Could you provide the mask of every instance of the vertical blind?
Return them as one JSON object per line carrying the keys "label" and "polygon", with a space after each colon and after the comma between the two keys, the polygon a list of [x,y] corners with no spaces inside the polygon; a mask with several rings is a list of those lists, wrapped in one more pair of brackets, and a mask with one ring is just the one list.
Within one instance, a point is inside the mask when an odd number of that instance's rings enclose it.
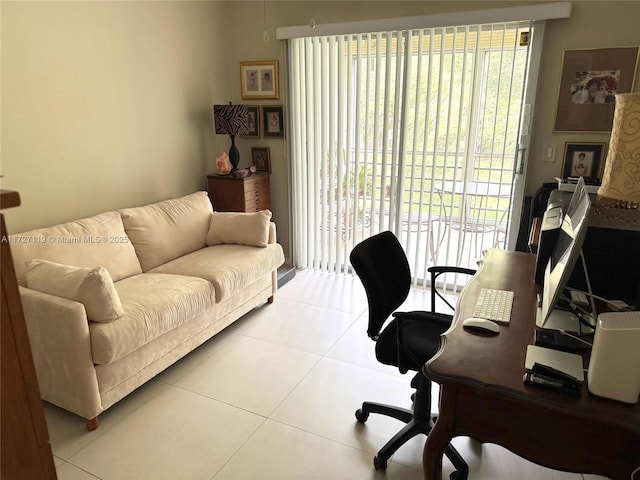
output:
{"label": "vertical blind", "polygon": [[474,262],[481,248],[503,245],[509,228],[512,181],[528,55],[526,36],[532,32],[529,22],[510,23],[301,38],[289,40],[289,67],[291,118],[290,152],[291,156],[293,227],[293,260],[296,266],[335,272],[348,272],[350,251],[360,240],[385,229],[396,233],[407,252],[415,284],[426,282],[428,266],[437,263],[467,265]]}

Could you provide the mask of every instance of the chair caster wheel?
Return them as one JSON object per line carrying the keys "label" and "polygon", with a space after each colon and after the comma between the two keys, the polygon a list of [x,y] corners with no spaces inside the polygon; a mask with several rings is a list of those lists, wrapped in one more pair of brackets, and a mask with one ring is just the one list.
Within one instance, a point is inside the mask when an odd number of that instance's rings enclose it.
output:
{"label": "chair caster wheel", "polygon": [[356,418],[358,422],[364,424],[367,420],[369,416],[369,413],[365,412],[362,411],[362,409],[358,409],[355,413]]}
{"label": "chair caster wheel", "polygon": [[375,470],[386,470],[387,466],[387,461],[385,460],[380,460],[376,455],[373,460]]}
{"label": "chair caster wheel", "polygon": [[467,475],[464,474],[458,471],[455,471],[451,473],[449,477],[450,480],[467,480]]}

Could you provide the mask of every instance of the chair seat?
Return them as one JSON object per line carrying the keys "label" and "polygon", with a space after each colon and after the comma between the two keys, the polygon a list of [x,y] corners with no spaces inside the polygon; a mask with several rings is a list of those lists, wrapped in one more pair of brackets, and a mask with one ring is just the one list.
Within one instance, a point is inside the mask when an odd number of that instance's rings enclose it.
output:
{"label": "chair seat", "polygon": [[[419,311],[393,313],[395,318],[381,331],[375,347],[376,357],[381,363],[394,366],[407,368],[416,371],[421,371],[423,364],[437,353],[440,347],[440,335],[449,328],[451,321],[451,315]],[[399,342],[398,329],[398,321],[401,325],[401,342]],[[401,352],[398,351],[400,344]]]}

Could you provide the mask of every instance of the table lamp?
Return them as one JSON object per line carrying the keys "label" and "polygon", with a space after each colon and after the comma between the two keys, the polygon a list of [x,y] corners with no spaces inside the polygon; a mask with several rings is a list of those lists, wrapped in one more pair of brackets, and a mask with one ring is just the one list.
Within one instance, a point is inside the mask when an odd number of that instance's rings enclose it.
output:
{"label": "table lamp", "polygon": [[631,94],[616,94],[615,99],[615,111],[609,149],[604,172],[602,183],[598,191],[598,196],[595,206],[596,213],[605,219],[630,224],[637,224],[640,220],[640,92]]}
{"label": "table lamp", "polygon": [[226,134],[230,136],[231,140],[231,145],[229,153],[229,160],[232,166],[232,172],[236,172],[239,162],[239,152],[235,144],[235,139],[236,135],[245,135],[249,133],[248,124],[248,109],[246,105],[232,105],[231,102],[227,105],[213,105],[213,111],[216,134]]}

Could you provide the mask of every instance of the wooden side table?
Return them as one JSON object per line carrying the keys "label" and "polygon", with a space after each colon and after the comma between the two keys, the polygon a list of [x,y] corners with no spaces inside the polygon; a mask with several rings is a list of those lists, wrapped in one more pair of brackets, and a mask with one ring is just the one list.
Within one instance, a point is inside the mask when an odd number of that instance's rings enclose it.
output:
{"label": "wooden side table", "polygon": [[229,175],[223,175],[211,174],[207,175],[207,188],[208,194],[213,206],[214,210],[219,211],[244,212],[255,212],[270,208],[270,196],[269,173],[257,173],[244,178],[236,177]]}

